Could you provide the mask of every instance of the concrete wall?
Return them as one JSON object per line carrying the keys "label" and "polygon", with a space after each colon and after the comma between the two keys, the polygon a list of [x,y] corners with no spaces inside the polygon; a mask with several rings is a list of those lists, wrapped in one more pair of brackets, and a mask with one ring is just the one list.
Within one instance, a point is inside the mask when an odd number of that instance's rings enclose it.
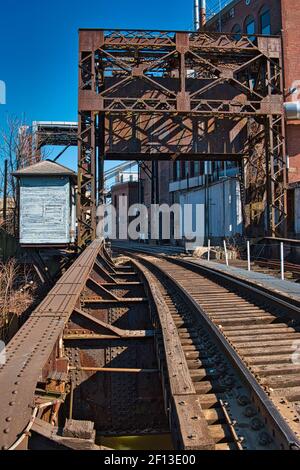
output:
{"label": "concrete wall", "polygon": [[[120,197],[127,197],[128,210],[132,205],[139,203],[139,186],[138,182],[126,182],[124,183],[120,183],[113,186],[111,190],[112,200],[112,205],[115,207],[117,216],[116,225],[117,234],[117,238],[121,237],[119,231],[120,225]],[[127,217],[127,224],[131,223],[131,218]]]}

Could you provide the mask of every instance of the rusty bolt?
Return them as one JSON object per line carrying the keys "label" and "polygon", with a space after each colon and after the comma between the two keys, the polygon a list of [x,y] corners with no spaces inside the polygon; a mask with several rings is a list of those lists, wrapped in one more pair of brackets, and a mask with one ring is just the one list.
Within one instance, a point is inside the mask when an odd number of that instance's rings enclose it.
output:
{"label": "rusty bolt", "polygon": [[7,434],[11,431],[9,430],[11,429],[7,428],[5,430],[4,428],[4,433]]}

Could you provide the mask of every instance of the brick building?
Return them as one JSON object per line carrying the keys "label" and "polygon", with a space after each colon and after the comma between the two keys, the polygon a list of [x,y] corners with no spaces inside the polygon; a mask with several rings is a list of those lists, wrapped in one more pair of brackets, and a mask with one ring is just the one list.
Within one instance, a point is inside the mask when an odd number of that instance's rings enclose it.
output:
{"label": "brick building", "polygon": [[[297,52],[300,39],[300,2],[289,0],[234,0],[230,2],[220,11],[216,10],[212,13],[209,9],[213,2],[207,1],[207,18],[206,29],[210,31],[233,33],[238,37],[242,33],[248,34],[273,35],[282,35],[284,62],[284,81],[286,96],[286,102],[300,98],[300,63]],[[141,176],[143,183],[143,200],[148,206],[152,201],[163,203],[173,203],[188,200],[190,195],[194,198],[200,196],[202,191],[208,193],[208,188],[218,182],[222,185],[225,179],[237,180],[232,193],[229,197],[239,197],[239,192],[237,188],[240,169],[234,162],[214,162],[210,163],[198,162],[160,162],[155,170],[155,163],[149,165],[155,181],[151,182],[150,176],[143,172]],[[300,181],[300,121],[286,121],[286,142],[289,161],[288,179],[289,183],[289,233],[291,237],[300,233],[300,213],[298,200]],[[209,208],[217,205],[218,201],[211,201],[204,196],[206,212],[214,212]],[[207,222],[206,235],[213,238],[215,234],[210,232],[211,223]],[[240,226],[237,219],[228,221],[229,227]],[[228,229],[224,225],[223,236],[229,236]],[[222,220],[227,220],[225,214],[222,214]],[[218,140],[222,141],[222,131]],[[240,206],[238,200],[234,207]],[[238,233],[231,232],[232,237]]]}
{"label": "brick building", "polygon": [[[207,29],[216,31],[233,32],[238,34],[242,32],[249,34],[282,35],[283,43],[284,73],[286,100],[289,101],[293,99],[293,95],[289,94],[296,81],[299,81],[299,100],[300,98],[300,63],[299,59],[300,23],[300,3],[292,0],[234,0],[218,14],[208,21],[207,25]],[[300,181],[300,121],[288,121],[286,127],[287,149],[289,157],[289,182],[294,183]]]}

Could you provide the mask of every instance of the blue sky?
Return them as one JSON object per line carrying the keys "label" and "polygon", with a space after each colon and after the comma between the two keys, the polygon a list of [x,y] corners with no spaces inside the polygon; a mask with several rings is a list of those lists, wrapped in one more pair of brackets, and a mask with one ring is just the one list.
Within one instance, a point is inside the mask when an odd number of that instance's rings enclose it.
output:
{"label": "blue sky", "polygon": [[[29,124],[32,120],[54,120],[77,121],[77,88],[78,28],[126,28],[149,29],[181,29],[190,30],[193,26],[193,0],[153,0],[149,1],[137,0],[59,0],[26,0],[10,0],[5,2],[1,0],[0,9],[0,80],[6,81],[7,91],[7,105],[0,105],[0,126],[4,125],[7,114],[21,117],[24,113]],[[61,162],[73,167],[76,160],[76,149],[71,149]]]}

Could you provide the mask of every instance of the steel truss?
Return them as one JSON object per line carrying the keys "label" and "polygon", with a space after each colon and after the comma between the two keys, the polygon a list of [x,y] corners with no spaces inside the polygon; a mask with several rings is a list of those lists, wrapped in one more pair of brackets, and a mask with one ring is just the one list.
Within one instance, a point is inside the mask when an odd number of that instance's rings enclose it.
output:
{"label": "steel truss", "polygon": [[[263,181],[267,232],[272,235],[285,234],[287,213],[287,164],[285,146],[283,111],[283,91],[281,38],[275,37],[252,37],[203,32],[191,33],[187,32],[115,30],[80,30],[79,87],[79,195],[78,202],[79,224],[79,244],[84,245],[92,241],[96,232],[96,205],[103,197],[103,159],[144,161],[155,160],[234,160],[244,164],[244,169],[255,164],[258,171],[265,173],[258,180]],[[259,126],[257,134],[245,133],[245,122],[255,122]],[[253,188],[253,180],[245,177],[245,200],[249,199],[248,188]],[[264,163],[257,165],[257,148],[260,142],[263,146],[262,158]],[[233,128],[238,128],[242,137],[232,138]],[[98,193],[96,186],[98,170]]]}

